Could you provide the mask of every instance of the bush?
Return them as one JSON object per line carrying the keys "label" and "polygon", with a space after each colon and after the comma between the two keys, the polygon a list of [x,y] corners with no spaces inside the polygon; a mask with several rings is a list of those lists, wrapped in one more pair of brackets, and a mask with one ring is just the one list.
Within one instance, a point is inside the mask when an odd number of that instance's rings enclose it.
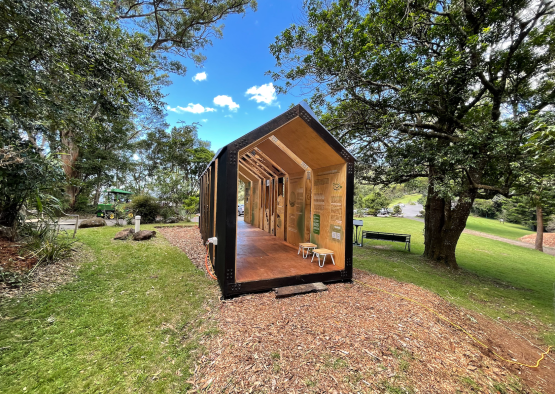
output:
{"label": "bush", "polygon": [[170,217],[174,217],[178,215],[177,214],[173,208],[169,207],[165,207],[161,209],[160,215],[164,220],[165,221],[169,219]]}
{"label": "bush", "polygon": [[131,203],[133,214],[141,216],[141,222],[146,224],[155,222],[156,218],[161,212],[161,208],[155,197],[147,195],[139,195],[134,197]]}
{"label": "bush", "polygon": [[393,207],[393,214],[397,216],[402,214],[402,209],[399,204],[398,204]]}
{"label": "bush", "polygon": [[28,278],[24,273],[16,272],[5,271],[3,267],[0,266],[0,283],[4,283],[8,287],[12,288],[16,288],[22,286],[26,282]]}
{"label": "bush", "polygon": [[37,265],[45,263],[49,264],[71,256],[72,246],[76,241],[65,235],[59,235],[52,223],[48,223],[39,221],[34,227],[25,227],[25,249],[37,257],[38,261]]}
{"label": "bush", "polygon": [[96,211],[96,206],[91,205],[89,200],[88,191],[86,190],[84,191],[83,191],[77,196],[73,210],[73,212],[77,212],[85,214],[94,214]]}
{"label": "bush", "polygon": [[369,214],[375,216],[381,209],[389,207],[390,200],[384,195],[381,192],[377,191],[363,198],[363,206],[368,209]]}
{"label": "bush", "polygon": [[185,221],[191,221],[191,219],[194,214],[199,211],[199,198],[195,196],[191,196],[184,200],[183,209],[185,213]]}
{"label": "bush", "polygon": [[547,232],[548,232],[552,233],[555,232],[555,217],[548,222],[548,223],[546,227]]}
{"label": "bush", "polygon": [[494,202],[491,200],[475,199],[472,209],[472,213],[481,217],[490,218],[494,218],[496,215],[496,208]]}

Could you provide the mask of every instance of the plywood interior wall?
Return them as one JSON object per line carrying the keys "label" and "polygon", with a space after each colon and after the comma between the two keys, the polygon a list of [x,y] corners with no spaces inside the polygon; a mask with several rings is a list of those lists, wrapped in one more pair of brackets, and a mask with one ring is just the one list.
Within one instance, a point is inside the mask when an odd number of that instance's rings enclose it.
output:
{"label": "plywood interior wall", "polygon": [[344,159],[332,148],[309,126],[301,118],[297,118],[238,152],[239,173],[242,180],[249,186],[245,188],[245,221],[295,246],[302,242],[313,242],[321,248],[334,250],[336,266],[340,269],[345,268],[346,193],[347,165]]}
{"label": "plywood interior wall", "polygon": [[299,172],[301,173],[290,174],[288,183],[287,206],[287,242],[295,246],[304,241],[305,225],[305,180],[306,182],[305,172]]}
{"label": "plywood interior wall", "polygon": [[286,177],[278,178],[278,186],[276,191],[277,195],[276,202],[276,236],[281,239],[287,242],[287,207],[286,203],[287,199],[287,186]]}
{"label": "plywood interior wall", "polygon": [[312,218],[310,240],[321,248],[332,249],[335,253],[334,257],[336,265],[343,270],[345,263],[345,228],[346,214],[345,210],[346,202],[346,164],[338,165],[314,169],[312,204],[311,208]]}
{"label": "plywood interior wall", "polygon": [[[250,187],[248,199],[248,202],[245,202],[245,221],[250,224],[258,227],[260,222],[260,209],[259,205],[260,193],[260,181],[258,177],[246,167],[239,165],[239,177],[250,182]],[[247,208],[249,212],[247,217]],[[247,199],[247,195],[245,195],[245,199]]]}

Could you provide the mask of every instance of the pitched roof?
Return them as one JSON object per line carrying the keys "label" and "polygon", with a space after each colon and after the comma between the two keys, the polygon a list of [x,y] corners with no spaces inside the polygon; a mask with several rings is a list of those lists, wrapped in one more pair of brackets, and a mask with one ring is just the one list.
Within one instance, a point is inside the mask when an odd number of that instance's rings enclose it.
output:
{"label": "pitched roof", "polygon": [[223,152],[227,149],[231,149],[236,152],[248,145],[246,141],[251,141],[260,139],[272,133],[281,127],[298,117],[300,118],[339,155],[343,159],[348,162],[354,162],[355,159],[347,150],[319,121],[316,115],[305,101],[301,101],[300,103],[269,121],[218,150],[211,162],[208,165],[203,173],[204,174],[216,159],[220,157]]}

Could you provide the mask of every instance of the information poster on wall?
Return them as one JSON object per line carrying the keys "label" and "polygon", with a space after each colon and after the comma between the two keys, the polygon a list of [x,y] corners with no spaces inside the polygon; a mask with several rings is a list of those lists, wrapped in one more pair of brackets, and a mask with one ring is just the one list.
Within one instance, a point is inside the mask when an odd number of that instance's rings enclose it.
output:
{"label": "information poster on wall", "polygon": [[341,226],[332,224],[330,227],[330,230],[332,241],[341,242],[341,241],[343,238],[343,230]]}
{"label": "information poster on wall", "polygon": [[314,214],[313,217],[313,233],[316,234],[320,234],[320,215],[318,214]]}

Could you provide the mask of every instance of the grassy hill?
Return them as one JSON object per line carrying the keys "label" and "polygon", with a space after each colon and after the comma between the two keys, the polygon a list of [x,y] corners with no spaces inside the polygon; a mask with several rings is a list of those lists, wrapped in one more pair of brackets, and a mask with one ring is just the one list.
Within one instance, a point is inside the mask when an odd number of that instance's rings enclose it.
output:
{"label": "grassy hill", "polygon": [[397,199],[393,199],[389,206],[391,208],[395,205],[403,203],[404,204],[410,204],[411,202],[416,203],[418,199],[422,197],[422,195],[420,194],[409,194]]}
{"label": "grassy hill", "polygon": [[[405,233],[412,234],[411,254],[404,251],[404,244],[374,241],[366,241],[364,248],[354,247],[354,266],[380,275],[415,284],[430,290],[458,305],[481,312],[493,318],[499,317],[519,320],[536,319],[544,324],[543,332],[546,339],[555,346],[553,298],[553,278],[555,278],[555,257],[536,251],[477,236],[462,234],[457,249],[457,261],[461,268],[460,272],[453,272],[441,266],[436,266],[426,261],[421,257],[424,251],[423,238],[423,223],[409,219],[397,218],[364,218],[364,230]],[[546,327],[551,324],[551,333]],[[378,245],[380,249],[368,247]]]}
{"label": "grassy hill", "polygon": [[521,225],[509,223],[502,223],[495,219],[490,219],[470,216],[467,221],[466,228],[472,230],[478,231],[506,238],[516,240],[526,235],[535,233],[528,228]]}

